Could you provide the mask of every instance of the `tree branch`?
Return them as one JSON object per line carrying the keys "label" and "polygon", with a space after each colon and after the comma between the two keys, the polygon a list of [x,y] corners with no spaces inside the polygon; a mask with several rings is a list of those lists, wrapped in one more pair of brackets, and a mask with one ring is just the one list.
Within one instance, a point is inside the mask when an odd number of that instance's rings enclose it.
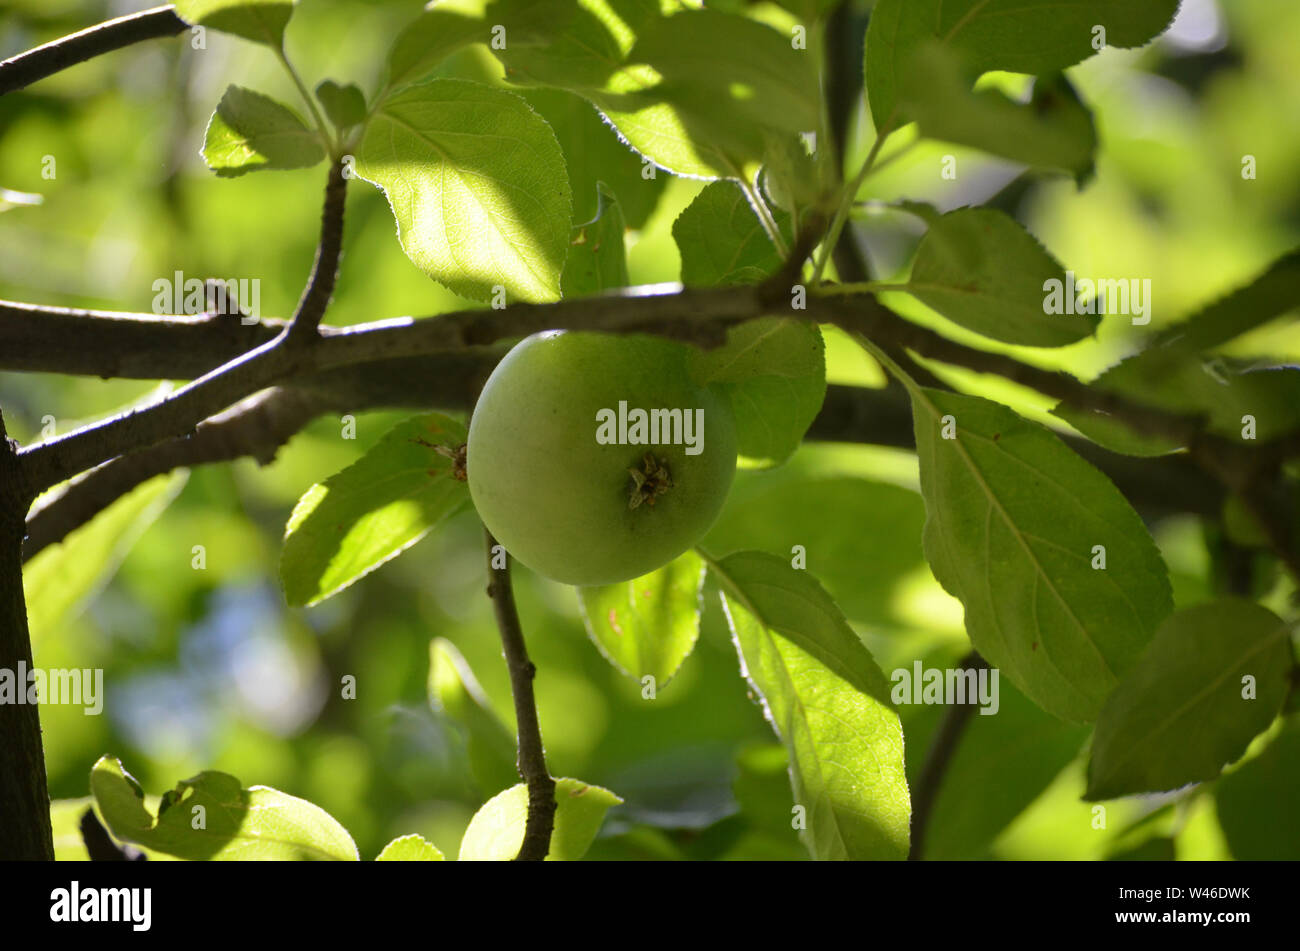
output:
{"label": "tree branch", "polygon": [[555,792],[556,785],[547,768],[533,688],[536,669],[529,658],[513,596],[509,555],[499,548],[504,567],[496,567],[498,544],[485,529],[489,582],[487,592],[492,601],[510,677],[516,715],[518,742],[517,768],[528,789],[528,808],[524,838],[516,861],[542,861],[549,853],[556,809]]}
{"label": "tree branch", "polygon": [[265,465],[271,461],[280,447],[314,418],[330,409],[329,400],[309,392],[275,388],[259,393],[199,425],[192,437],[164,442],[143,451],[119,457],[82,475],[53,497],[44,500],[27,515],[23,558],[26,562],[47,546],[62,541],[69,533],[84,524],[117,499],[152,477],[186,466],[250,457]]}
{"label": "tree branch", "polygon": [[126,46],[146,40],[174,36],[190,26],[174,12],[173,6],[167,5],[114,19],[53,41],[0,62],[0,95],[19,89],[71,66]]}
{"label": "tree branch", "polygon": [[321,219],[321,233],[311,275],[298,304],[289,330],[288,343],[295,345],[307,344],[316,338],[317,329],[332,297],[341,256],[347,180],[343,172],[343,164],[340,158],[332,162],[327,181]]}
{"label": "tree branch", "polygon": [[189,434],[200,422],[229,405],[281,380],[290,379],[309,367],[309,353],[323,341],[317,327],[331,299],[341,253],[346,181],[340,159],[331,165],[322,215],[321,234],[312,273],[292,321],[278,336],[233,359],[150,406],[129,411],[50,440],[19,454],[28,479],[38,492],[119,455],[156,445],[164,440]]}
{"label": "tree branch", "polygon": [[[41,490],[114,457],[189,433],[199,422],[263,387],[311,378],[321,381],[342,368],[458,352],[474,353],[484,345],[546,329],[566,329],[656,333],[708,347],[722,342],[728,327],[773,312],[772,288],[735,287],[654,294],[662,288],[633,288],[624,293],[541,304],[518,303],[499,310],[472,309],[419,320],[407,318],[322,331],[308,348],[276,349],[285,332],[245,353],[158,403],[26,449],[21,453],[32,483]],[[962,345],[896,316],[866,295],[811,295],[804,311],[791,311],[793,316],[835,324],[889,347],[905,347],[922,356],[1011,379],[1078,408],[1108,413],[1143,431],[1193,440],[1205,448],[1197,458],[1230,486],[1258,460],[1276,461],[1278,445],[1266,443],[1251,449],[1198,432],[1198,419],[1132,402],[1116,394],[1095,389],[1066,374],[1034,367],[1003,355]],[[0,323],[0,343],[7,323],[13,336],[28,335],[36,313],[10,309],[8,322]],[[194,324],[215,349],[230,345],[225,329],[205,321]],[[63,328],[98,321],[100,317],[60,313]],[[133,318],[108,321],[134,333]],[[1291,452],[1295,439],[1275,441]],[[271,324],[257,336],[272,333]]]}
{"label": "tree branch", "polygon": [[[911,843],[908,859],[914,861],[922,859],[926,832],[942,782],[963,733],[975,711],[976,705],[971,703],[951,704],[941,721],[928,749],[921,774],[913,790],[912,800]],[[973,651],[958,663],[958,668],[978,671],[989,666],[977,652]]]}
{"label": "tree branch", "polygon": [[[42,746],[38,704],[7,702],[0,704],[0,807],[4,810],[0,828],[0,860],[54,860],[47,779]],[[11,671],[32,669],[33,663],[23,586],[21,552],[24,531],[23,517],[33,496],[15,451],[17,446],[7,438],[3,418],[0,414],[0,669]],[[26,683],[18,683],[18,690],[26,690]]]}
{"label": "tree branch", "polygon": [[[306,378],[300,383],[263,392],[200,424],[193,436],[178,438],[113,460],[81,475],[57,494],[46,498],[28,515],[23,555],[24,562],[86,523],[114,501],[148,479],[177,468],[235,460],[247,456],[266,464],[282,446],[315,417],[333,412],[355,412],[377,408],[466,410],[502,354],[501,350],[436,355],[370,364]],[[1183,455],[1144,459],[1114,454],[1084,439],[1062,433],[1069,446],[1105,473],[1148,521],[1185,512],[1218,519],[1225,491]],[[832,384],[805,438],[811,442],[847,442],[914,450],[911,403],[899,386],[877,389]]]}
{"label": "tree branch", "polygon": [[276,337],[286,328],[286,322],[272,319],[245,325],[240,318],[219,314],[184,316],[74,309],[0,301],[0,370],[90,375],[106,378],[154,379],[193,379]]}

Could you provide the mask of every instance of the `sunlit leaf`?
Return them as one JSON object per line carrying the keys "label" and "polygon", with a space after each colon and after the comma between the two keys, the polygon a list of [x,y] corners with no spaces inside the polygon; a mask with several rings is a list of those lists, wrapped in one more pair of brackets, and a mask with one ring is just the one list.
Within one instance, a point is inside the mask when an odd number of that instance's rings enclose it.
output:
{"label": "sunlit leaf", "polygon": [[688,551],[669,564],[648,575],[622,583],[577,589],[587,631],[603,655],[617,668],[637,681],[651,676],[657,689],[667,684],[694,647],[699,633],[699,590],[703,575],[703,562],[694,552]]}
{"label": "sunlit leaf", "polygon": [[115,837],[189,860],[358,860],[356,847],[346,830],[325,811],[309,802],[261,785],[243,789],[237,777],[209,770],[181,782],[163,797],[156,815],[147,808],[141,786],[114,757],[104,756],[93,767],[90,777],[91,792],[104,823]]}
{"label": "sunlit leaf", "polygon": [[294,9],[296,0],[175,0],[176,13],[189,23],[206,26],[276,48],[282,47],[285,29]]}
{"label": "sunlit leaf", "polygon": [[327,598],[418,542],[437,524],[469,502],[466,484],[455,478],[452,453],[467,441],[464,424],[435,412],[404,421],[384,436],[357,462],[305,492],[288,521],[279,572],[289,604],[310,605]]}
{"label": "sunlit leaf", "polygon": [[569,241],[571,199],[562,152],[550,128],[520,97],[483,84],[453,79],[438,79],[409,87],[385,100],[370,120],[358,152],[357,174],[384,190],[398,224],[399,237],[409,258],[430,276],[460,295],[487,301],[497,286],[503,287],[511,300],[550,301],[560,297],[560,277]]}
{"label": "sunlit leaf", "polygon": [[814,577],[769,554],[741,551],[710,565],[722,583],[728,619],[743,671],[788,752],[794,801],[805,809],[804,841],[813,857],[824,859],[900,859],[908,852],[910,803],[904,765],[902,732],[885,677],[839,610]]}
{"label": "sunlit leaf", "polygon": [[[555,796],[557,807],[550,849],[546,861],[576,861],[584,855],[598,832],[608,809],[623,801],[605,788],[566,778],[556,780]],[[516,857],[523,843],[527,815],[528,793],[525,784],[519,784],[500,793],[482,806],[474,816],[465,832],[458,858],[462,861],[510,861]]]}
{"label": "sunlit leaf", "polygon": [[375,861],[444,861],[444,856],[435,846],[417,834],[411,834],[396,838],[387,844],[377,857]]}
{"label": "sunlit leaf", "polygon": [[228,87],[211,118],[206,132],[203,155],[208,166],[224,178],[262,169],[293,169],[314,166],[326,156],[317,134],[306,127],[294,112],[275,100],[256,92],[233,85]]}

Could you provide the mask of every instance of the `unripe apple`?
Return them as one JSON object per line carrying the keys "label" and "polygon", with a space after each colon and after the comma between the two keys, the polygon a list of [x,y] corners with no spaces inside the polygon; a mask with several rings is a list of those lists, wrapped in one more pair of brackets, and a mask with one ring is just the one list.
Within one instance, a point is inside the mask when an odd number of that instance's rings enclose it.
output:
{"label": "unripe apple", "polygon": [[632,579],[659,568],[699,541],[718,515],[734,475],[736,451],[733,419],[726,400],[690,379],[688,346],[654,337],[551,331],[526,338],[507,354],[485,383],[469,428],[466,468],[471,496],[483,523],[512,556],[541,575],[573,585],[597,585]]}

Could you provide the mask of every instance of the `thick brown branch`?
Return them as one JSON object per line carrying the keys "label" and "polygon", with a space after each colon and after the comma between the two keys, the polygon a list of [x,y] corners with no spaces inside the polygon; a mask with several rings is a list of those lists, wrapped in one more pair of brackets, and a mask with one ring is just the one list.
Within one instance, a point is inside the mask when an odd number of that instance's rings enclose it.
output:
{"label": "thick brown branch", "polygon": [[29,50],[0,63],[0,95],[19,89],[76,64],[141,41],[177,35],[189,26],[174,11],[173,6],[167,5],[111,20]]}
{"label": "thick brown branch", "polygon": [[[274,338],[151,407],[31,447],[22,453],[32,482],[41,490],[114,457],[189,433],[199,422],[263,387],[309,378],[324,379],[341,369],[437,354],[474,353],[484,345],[546,329],[566,329],[656,333],[706,346],[720,344],[728,327],[775,311],[754,287],[678,291],[664,288],[634,288],[624,293],[545,304],[515,304],[499,310],[472,309],[420,320],[410,318],[325,330],[309,347],[277,350]],[[1116,394],[1097,390],[1066,374],[1037,368],[1000,354],[965,346],[896,316],[867,295],[819,296],[809,296],[806,309],[790,315],[835,324],[871,339],[888,350],[907,349],[928,358],[1007,378],[1079,408],[1107,413],[1139,430],[1194,441],[1204,449],[1195,457],[1227,485],[1238,485],[1255,466],[1275,463],[1280,450],[1299,449],[1286,439],[1248,449],[1224,439],[1201,434],[1198,419],[1132,402]],[[10,311],[8,324],[29,323],[37,317]],[[99,317],[61,315],[63,323],[97,322]],[[228,345],[217,339],[213,349]],[[216,338],[218,330],[202,330]]]}
{"label": "thick brown branch", "polygon": [[201,421],[249,395],[275,383],[287,375],[293,359],[291,350],[279,346],[282,336],[260,346],[144,408],[131,410],[62,435],[22,451],[19,457],[32,484],[41,492],[79,473],[123,454],[152,446],[164,440],[189,434]]}
{"label": "thick brown branch", "polygon": [[547,768],[533,688],[536,670],[529,658],[513,596],[509,557],[490,534],[486,532],[489,586],[488,594],[492,601],[510,677],[517,722],[518,747],[517,768],[528,789],[528,808],[524,838],[516,861],[542,861],[549,852],[556,808],[555,791],[556,785]]}
{"label": "thick brown branch", "polygon": [[314,418],[331,408],[326,398],[304,391],[288,389],[268,389],[201,423],[191,437],[167,441],[140,452],[122,456],[89,471],[32,510],[27,517],[23,557],[27,562],[48,545],[57,543],[116,500],[150,478],[182,467],[249,457],[263,464],[270,462],[280,447]]}
{"label": "thick brown branch", "polygon": [[[0,811],[0,860],[53,860],[54,856],[45,765],[42,746],[38,704],[6,702],[0,704]],[[15,671],[32,669],[33,663],[24,596],[21,554],[25,514],[33,496],[0,414],[0,669]],[[25,691],[28,684],[19,681],[18,690]]]}
{"label": "thick brown branch", "polygon": [[92,375],[107,378],[157,379],[194,379],[277,336],[286,327],[285,321],[269,320],[244,325],[240,318],[223,315],[176,316],[74,309],[0,301],[0,370]]}

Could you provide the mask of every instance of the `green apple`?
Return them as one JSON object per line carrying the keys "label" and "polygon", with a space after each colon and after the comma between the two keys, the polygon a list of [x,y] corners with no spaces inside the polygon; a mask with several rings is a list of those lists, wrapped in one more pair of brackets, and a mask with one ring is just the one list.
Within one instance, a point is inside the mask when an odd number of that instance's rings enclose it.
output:
{"label": "green apple", "polygon": [[543,576],[574,585],[606,584],[640,577],[671,561],[704,535],[720,511],[734,475],[736,456],[734,425],[727,400],[693,381],[690,372],[690,347],[655,337],[552,331],[526,338],[507,354],[485,383],[469,427],[466,466],[470,493],[482,522],[513,557]]}

